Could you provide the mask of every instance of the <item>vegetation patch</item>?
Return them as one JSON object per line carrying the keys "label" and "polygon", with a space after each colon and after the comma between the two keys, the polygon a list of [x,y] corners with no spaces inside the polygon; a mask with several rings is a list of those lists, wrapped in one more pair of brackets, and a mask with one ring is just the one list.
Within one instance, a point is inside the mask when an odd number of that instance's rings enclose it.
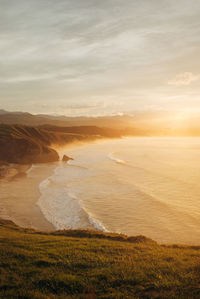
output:
{"label": "vegetation patch", "polygon": [[73,231],[62,231],[50,233],[45,233],[21,228],[15,225],[10,221],[0,220],[0,298],[126,298],[200,298],[200,250],[198,246],[164,246],[144,237],[129,237],[122,235],[79,230]]}

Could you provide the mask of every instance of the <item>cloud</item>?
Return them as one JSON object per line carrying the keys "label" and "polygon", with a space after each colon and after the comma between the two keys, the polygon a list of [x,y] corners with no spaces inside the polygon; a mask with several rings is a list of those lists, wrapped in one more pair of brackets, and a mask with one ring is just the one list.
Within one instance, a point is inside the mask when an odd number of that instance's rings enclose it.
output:
{"label": "cloud", "polygon": [[[198,58],[200,49],[200,2],[195,0],[181,0],[182,5],[173,0],[164,1],[150,0],[141,1],[133,0],[124,1],[120,0],[75,0],[42,0],[0,0],[0,106],[5,109],[14,110],[23,109],[32,112],[44,112],[45,109],[54,113],[56,109],[60,109],[62,113],[70,109],[71,114],[86,113],[94,114],[101,113],[109,113],[142,109],[152,104],[157,107],[168,105],[170,95],[174,96],[174,92],[167,83],[164,87],[162,82],[167,82],[176,75],[177,69],[190,70],[192,74],[183,78],[176,78],[169,84],[188,84],[194,81],[194,74],[200,74],[200,63]],[[200,86],[196,85],[191,91],[199,96]],[[197,100],[185,94],[188,98],[188,106],[193,101],[199,105]],[[46,107],[42,107],[39,103],[44,103]],[[67,102],[66,108],[61,106]],[[177,93],[181,92],[177,88]]]}
{"label": "cloud", "polygon": [[168,82],[169,85],[174,85],[179,86],[186,85],[190,85],[191,83],[200,79],[200,75],[196,75],[190,72],[186,72],[176,75],[176,77]]}

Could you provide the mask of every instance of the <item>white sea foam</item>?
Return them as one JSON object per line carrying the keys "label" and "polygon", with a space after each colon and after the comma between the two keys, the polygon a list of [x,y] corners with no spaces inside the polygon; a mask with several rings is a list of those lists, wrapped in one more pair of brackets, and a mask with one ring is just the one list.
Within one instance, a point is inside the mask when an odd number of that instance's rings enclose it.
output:
{"label": "white sea foam", "polygon": [[46,179],[40,183],[39,188],[41,193],[45,192],[46,189],[50,182],[48,177],[47,179]]}
{"label": "white sea foam", "polygon": [[[110,231],[124,233],[130,235],[143,234],[159,242],[199,243],[200,215],[200,203],[199,178],[200,162],[196,159],[199,155],[200,139],[189,140],[177,138],[170,139],[158,138],[134,138],[122,140],[108,140],[102,144],[92,145],[65,153],[75,158],[69,163],[59,163],[53,175],[40,185],[41,195],[38,203],[47,219],[54,224],[57,229],[68,228],[93,228],[105,231],[108,226]],[[39,175],[40,171],[36,169],[30,173]]]}
{"label": "white sea foam", "polygon": [[75,229],[81,227],[79,214],[81,209],[79,201],[74,199],[75,198],[70,197],[66,189],[54,188],[49,188],[47,187],[45,191],[42,186],[41,192],[41,196],[38,202],[38,204],[43,213],[49,222],[50,222],[58,229]]}
{"label": "white sea foam", "polygon": [[39,188],[41,195],[37,203],[47,220],[53,224],[56,229],[63,229],[94,228],[103,231],[107,231],[105,227],[97,220],[87,213],[74,191],[66,184],[71,180],[75,179],[80,179],[85,176],[89,174],[89,172],[85,173],[85,170],[75,169],[75,171],[73,167],[63,167],[59,166],[54,170],[54,174],[40,183]]}
{"label": "white sea foam", "polygon": [[30,172],[31,174],[31,172],[34,168],[34,165],[30,165],[32,166],[26,171],[27,176]]}
{"label": "white sea foam", "polygon": [[96,220],[95,218],[90,215],[91,216],[88,216],[89,221],[95,228],[95,229],[105,232],[109,232],[103,225],[100,221]]}
{"label": "white sea foam", "polygon": [[120,164],[125,164],[127,163],[123,160],[119,158],[114,156],[113,153],[110,153],[108,156],[110,160],[112,160],[117,163]]}
{"label": "white sea foam", "polygon": [[40,164],[36,165],[38,164],[35,164],[31,165],[31,166],[26,172],[26,173],[28,177],[32,175],[33,172],[37,169],[41,168],[41,165]]}
{"label": "white sea foam", "polygon": [[67,164],[72,165],[74,164],[74,160],[69,160],[68,159]]}

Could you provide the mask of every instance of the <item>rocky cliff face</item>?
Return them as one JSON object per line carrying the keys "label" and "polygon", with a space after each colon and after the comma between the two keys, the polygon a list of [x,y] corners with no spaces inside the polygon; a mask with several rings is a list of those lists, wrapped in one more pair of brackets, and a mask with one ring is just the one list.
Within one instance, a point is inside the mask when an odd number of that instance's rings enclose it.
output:
{"label": "rocky cliff face", "polygon": [[38,163],[42,163],[58,161],[59,157],[56,151],[52,147],[53,144],[58,145],[62,145],[73,142],[79,141],[94,140],[98,138],[102,138],[102,136],[105,136],[102,130],[102,135],[97,134],[99,129],[97,128],[80,128],[64,128],[48,126],[44,127],[32,127],[20,125],[12,125],[0,124],[0,161],[11,163],[27,164]]}
{"label": "rocky cliff face", "polygon": [[56,151],[50,147],[48,143],[47,136],[43,136],[44,132],[40,132],[38,129],[32,128],[26,128],[19,126],[12,126],[0,125],[0,160],[5,162],[12,163],[26,164],[51,162],[58,161],[59,157]]}
{"label": "rocky cliff face", "polygon": [[39,163],[43,163],[57,161],[59,160],[59,157],[56,151],[48,147],[22,139],[10,139],[5,143],[0,140],[0,159],[9,163],[18,163],[22,164]]}

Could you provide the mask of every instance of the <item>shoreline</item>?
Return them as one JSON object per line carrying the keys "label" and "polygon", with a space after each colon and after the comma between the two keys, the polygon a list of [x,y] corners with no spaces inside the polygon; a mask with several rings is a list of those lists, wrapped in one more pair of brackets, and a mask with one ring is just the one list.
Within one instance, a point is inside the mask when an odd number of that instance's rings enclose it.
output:
{"label": "shoreline", "polygon": [[[99,140],[89,140],[87,143],[82,141],[74,142],[61,146],[54,147],[60,158],[60,161],[37,164],[17,164],[0,161],[0,218],[13,221],[17,225],[21,227],[26,228],[49,232],[59,230],[54,223],[49,221],[49,217],[46,216],[39,202],[42,195],[40,191],[40,184],[51,176],[56,168],[63,163],[67,163],[67,161],[62,161],[63,151],[67,148],[75,148],[80,147],[99,141]],[[97,230],[94,224],[90,223],[86,225],[87,221],[85,220],[82,227],[75,229],[90,229]],[[87,219],[86,212],[81,211],[82,219]]]}
{"label": "shoreline", "polygon": [[3,162],[1,160],[0,167],[0,182],[5,181],[10,181],[16,178],[17,177],[26,175],[27,172],[31,169],[32,165],[33,164],[19,164]]}
{"label": "shoreline", "polygon": [[[27,228],[32,228],[42,231],[53,231],[65,229],[85,229],[94,230],[98,229],[92,222],[88,228],[88,216],[91,216],[90,220],[97,220],[111,232],[123,233],[130,236],[140,233],[153,239],[163,244],[168,244],[173,243],[177,239],[179,244],[199,244],[197,232],[198,224],[194,218],[188,218],[190,214],[175,208],[168,201],[164,209],[160,206],[160,202],[156,198],[147,198],[146,194],[142,198],[147,208],[145,212],[149,209],[154,209],[156,220],[161,214],[166,215],[165,222],[160,221],[161,227],[153,223],[150,227],[144,224],[146,220],[137,222],[137,218],[133,227],[127,226],[123,229],[123,219],[119,217],[120,225],[113,217],[114,213],[109,214],[111,220],[107,217],[108,213],[104,215],[101,211],[101,205],[94,206],[93,203],[94,194],[90,185],[87,187],[92,196],[88,205],[83,194],[84,190],[83,186],[88,186],[82,179],[81,169],[83,169],[83,178],[86,167],[80,167],[94,162],[97,163],[99,156],[95,154],[90,154],[88,147],[89,143],[81,143],[60,148],[59,154],[66,153],[76,160],[69,163],[61,161],[57,162],[40,164],[34,164],[27,172],[27,176],[14,177],[13,181],[3,182],[4,190],[7,195],[11,194],[12,198],[6,197],[2,199],[3,191],[0,183],[0,218],[9,219],[18,225]],[[81,182],[75,180],[73,184],[70,183],[70,177],[76,176],[76,172],[80,173]],[[49,186],[44,190],[39,190],[41,183],[49,179]],[[112,158],[112,167],[118,167],[118,160]],[[87,156],[86,164],[82,163],[85,151]],[[106,151],[106,161],[110,163],[110,157]],[[138,173],[136,173],[137,167],[134,170],[136,183],[141,182],[136,180]],[[193,230],[191,236],[187,233],[191,231],[190,226],[193,225]],[[109,198],[108,204],[114,206]],[[143,210],[139,215],[143,219]],[[132,193],[140,196],[142,193]],[[182,234],[182,228],[184,229],[185,235]],[[148,172],[151,165],[147,167]],[[147,173],[147,180],[150,175]],[[163,238],[162,230],[165,234]],[[120,203],[123,195],[119,200]],[[123,168],[125,172],[128,170]],[[19,197],[22,193],[22,198]],[[170,208],[166,209],[167,205]],[[119,156],[120,159],[124,157]],[[95,208],[97,212],[95,215]],[[165,226],[162,227],[163,222]]]}
{"label": "shoreline", "polygon": [[35,164],[27,166],[21,166],[20,164],[18,169],[22,169],[25,171],[15,171],[15,168],[10,167],[8,172],[9,174],[0,180],[0,218],[13,221],[13,222],[21,227],[27,228],[31,228],[37,230],[48,231],[55,231],[56,229],[53,224],[46,219],[37,203],[41,195],[39,191],[39,185],[43,180],[51,175],[57,163],[48,163],[46,164]]}
{"label": "shoreline", "polygon": [[[77,227],[72,218],[68,226],[68,227],[56,225],[55,221],[50,221],[51,217],[49,218],[48,212],[46,212],[43,206],[43,194],[40,189],[41,184],[47,180],[53,173],[56,168],[67,162],[59,161],[60,162],[49,163],[18,166],[18,172],[10,171],[17,166],[9,165],[10,172],[15,175],[5,176],[0,182],[0,219],[9,220],[13,222],[20,227],[37,230],[45,232],[53,232],[61,229],[90,230],[102,232],[102,233],[107,231],[103,229],[96,229],[99,224],[95,219],[91,218],[83,208],[78,213],[77,217],[81,219],[81,225]],[[69,212],[66,216],[66,218],[70,217],[74,218],[74,212],[69,201]],[[12,196],[14,192],[16,196]],[[79,205],[78,200],[77,203]]]}
{"label": "shoreline", "polygon": [[[0,169],[0,218],[13,221],[17,225],[24,228],[33,229],[46,232],[51,232],[61,229],[51,219],[43,207],[42,198],[43,195],[40,189],[41,184],[51,176],[52,176],[56,168],[64,164],[68,164],[68,161],[62,161],[63,153],[65,153],[66,148],[75,148],[85,146],[86,142],[79,142],[75,143],[71,143],[56,149],[60,157],[60,161],[50,163],[34,164],[18,164],[3,162],[1,160]],[[74,226],[73,223],[67,228],[63,227],[63,229],[84,229],[97,230],[94,219],[94,223],[90,222],[90,218],[84,210],[82,210],[79,216],[80,216],[83,224],[78,227]],[[69,212],[65,217],[69,217],[73,211],[70,210],[70,202],[69,205]],[[87,143],[90,144],[94,142],[94,141]]]}

